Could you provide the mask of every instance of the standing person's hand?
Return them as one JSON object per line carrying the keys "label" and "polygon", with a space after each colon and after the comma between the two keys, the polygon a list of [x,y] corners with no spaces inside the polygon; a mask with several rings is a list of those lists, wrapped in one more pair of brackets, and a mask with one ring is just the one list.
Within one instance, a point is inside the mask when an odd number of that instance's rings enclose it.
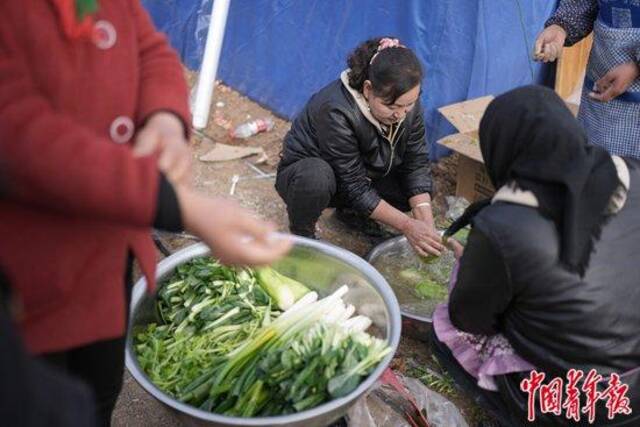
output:
{"label": "standing person's hand", "polygon": [[636,78],[640,77],[640,67],[634,62],[628,62],[618,65],[609,71],[595,83],[594,90],[589,93],[589,97],[595,100],[603,102],[607,102],[615,98],[626,91]]}
{"label": "standing person's hand", "polygon": [[274,226],[256,218],[233,201],[219,197],[211,198],[197,193],[186,187],[177,187],[176,189],[184,225],[186,230],[201,238],[211,248],[212,254],[225,264],[236,265],[265,265],[271,263],[287,253],[293,244],[289,239],[280,237],[274,234]]}
{"label": "standing person's hand", "polygon": [[558,59],[561,55],[562,51],[567,35],[565,30],[558,25],[550,25],[541,32],[536,41],[534,49],[534,54],[533,56],[536,61],[548,62],[552,62]]}
{"label": "standing person's hand", "polygon": [[145,125],[138,133],[133,147],[135,156],[140,157],[158,153],[158,167],[173,184],[189,184],[191,177],[191,165],[192,155],[185,137],[183,122],[173,114],[165,112],[160,112],[152,115],[147,121]]}

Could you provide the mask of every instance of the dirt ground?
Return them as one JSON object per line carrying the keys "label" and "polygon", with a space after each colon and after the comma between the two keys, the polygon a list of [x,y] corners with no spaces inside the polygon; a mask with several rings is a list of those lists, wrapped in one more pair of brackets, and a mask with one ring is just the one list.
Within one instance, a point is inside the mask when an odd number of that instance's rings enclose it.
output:
{"label": "dirt ground", "polygon": [[[196,188],[210,195],[232,197],[245,207],[251,210],[261,217],[275,223],[280,230],[287,231],[287,219],[285,205],[275,191],[273,177],[256,179],[259,174],[255,167],[268,174],[275,172],[282,141],[291,124],[275,116],[269,111],[236,92],[219,83],[215,89],[211,115],[208,127],[202,133],[194,134],[191,140],[193,152],[194,176]],[[180,425],[180,420],[171,412],[145,392],[127,372],[124,381],[124,387],[115,411],[113,421],[113,426],[169,426]],[[372,247],[372,243],[364,235],[346,228],[332,217],[332,212],[328,209],[319,221],[319,237],[364,257]],[[430,355],[428,346],[422,342],[403,337],[393,364],[394,368],[407,375],[422,377],[425,367],[439,372]],[[438,215],[444,211],[444,196],[455,192],[456,158],[448,158],[433,166],[433,173],[436,183],[435,211]],[[212,149],[217,142],[232,145],[262,147],[266,155],[259,158],[255,156],[245,159],[212,163],[200,162],[198,158]],[[271,132],[259,134],[246,140],[234,140],[228,136],[228,129],[246,121],[262,117],[273,117],[276,126]],[[441,384],[436,381],[459,406],[472,427],[485,417],[471,402],[453,391],[450,384]],[[193,240],[169,235],[162,235],[162,242],[172,251],[193,243]],[[233,196],[229,195],[234,174],[242,178],[237,184]],[[423,381],[429,384],[433,377],[423,377]],[[188,74],[188,80],[193,83],[193,74]]]}

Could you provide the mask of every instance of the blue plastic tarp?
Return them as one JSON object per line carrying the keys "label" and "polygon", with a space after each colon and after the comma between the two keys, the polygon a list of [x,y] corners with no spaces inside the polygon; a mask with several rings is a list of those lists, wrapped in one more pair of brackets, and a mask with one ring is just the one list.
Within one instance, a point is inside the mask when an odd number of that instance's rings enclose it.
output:
{"label": "blue plastic tarp", "polygon": [[[312,93],[336,78],[346,66],[346,58],[350,51],[363,40],[380,35],[394,35],[415,51],[424,64],[426,72],[423,94],[428,142],[431,143],[455,130],[437,111],[437,107],[488,94],[498,94],[514,87],[544,80],[549,71],[530,60],[535,38],[554,9],[557,0],[231,0],[218,76],[225,83],[284,117],[291,118],[302,108]],[[171,42],[189,68],[198,70],[204,50],[212,0],[144,0],[145,4],[158,27],[169,35]],[[432,143],[432,156],[438,158],[446,150]]]}

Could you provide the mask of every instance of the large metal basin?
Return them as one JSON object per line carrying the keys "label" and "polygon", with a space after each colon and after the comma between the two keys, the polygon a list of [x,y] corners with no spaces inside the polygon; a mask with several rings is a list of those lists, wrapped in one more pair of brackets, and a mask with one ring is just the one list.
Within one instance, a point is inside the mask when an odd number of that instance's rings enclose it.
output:
{"label": "large metal basin", "polygon": [[[272,266],[282,273],[290,276],[319,292],[321,297],[346,284],[351,289],[344,299],[356,307],[358,313],[368,315],[374,322],[371,333],[387,340],[392,351],[356,390],[344,397],[296,414],[273,417],[253,418],[230,417],[203,411],[174,399],[157,388],[147,377],[138,364],[132,346],[132,330],[157,320],[154,307],[155,296],[146,292],[147,282],[140,278],[133,290],[129,331],[126,352],[126,366],[133,377],[151,395],[175,411],[186,425],[231,426],[326,426],[344,415],[350,406],[370,388],[389,364],[398,346],[401,329],[400,312],[396,297],[383,277],[363,259],[343,249],[324,243],[293,235],[294,247],[288,256]],[[176,267],[194,258],[209,255],[209,248],[200,243],[179,251],[160,262],[157,272],[158,284],[170,277]]]}
{"label": "large metal basin", "polygon": [[[424,301],[420,298],[411,294],[397,275],[397,271],[407,267],[423,271],[425,275],[430,273],[430,266],[425,264],[414,252],[405,236],[397,236],[379,244],[370,251],[366,258],[368,262],[381,272],[392,288],[399,301],[402,318],[402,331],[406,336],[428,342],[432,325],[432,315],[435,308],[441,301],[437,300],[429,301]],[[439,267],[447,266],[452,268],[455,261],[452,252],[446,250],[437,262]]]}

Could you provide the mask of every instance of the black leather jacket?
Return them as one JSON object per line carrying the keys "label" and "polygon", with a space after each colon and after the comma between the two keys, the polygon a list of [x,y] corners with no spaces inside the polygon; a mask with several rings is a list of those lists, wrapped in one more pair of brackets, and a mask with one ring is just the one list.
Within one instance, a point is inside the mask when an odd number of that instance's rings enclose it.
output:
{"label": "black leather jacket", "polygon": [[423,117],[423,110],[419,102],[407,115],[401,124],[394,141],[390,142],[361,112],[354,98],[339,79],[322,89],[311,97],[304,109],[294,120],[291,129],[285,137],[278,171],[303,158],[318,157],[328,162],[334,170],[340,195],[352,207],[369,215],[380,202],[380,198],[370,182],[393,171],[399,175],[405,193],[408,198],[418,194],[432,192],[432,186],[425,135]]}
{"label": "black leather jacket", "polygon": [[[467,332],[486,334],[503,332],[519,355],[547,374],[547,381],[556,376],[565,377],[567,369],[576,368],[587,372],[593,368],[605,378],[599,385],[602,391],[611,373],[617,373],[629,387],[633,416],[629,418],[618,416],[611,422],[602,412],[596,419],[599,425],[626,421],[630,425],[640,425],[640,160],[627,160],[631,179],[625,207],[606,222],[597,241],[584,278],[567,270],[559,262],[559,239],[555,224],[533,208],[499,201],[484,209],[474,218],[468,244],[461,260],[458,280],[450,298],[449,311],[453,325]],[[501,391],[511,395],[511,403],[525,410],[527,396],[519,390],[520,376],[515,375],[498,380]],[[598,409],[605,409],[602,401]],[[563,420],[556,418],[554,424]]]}

